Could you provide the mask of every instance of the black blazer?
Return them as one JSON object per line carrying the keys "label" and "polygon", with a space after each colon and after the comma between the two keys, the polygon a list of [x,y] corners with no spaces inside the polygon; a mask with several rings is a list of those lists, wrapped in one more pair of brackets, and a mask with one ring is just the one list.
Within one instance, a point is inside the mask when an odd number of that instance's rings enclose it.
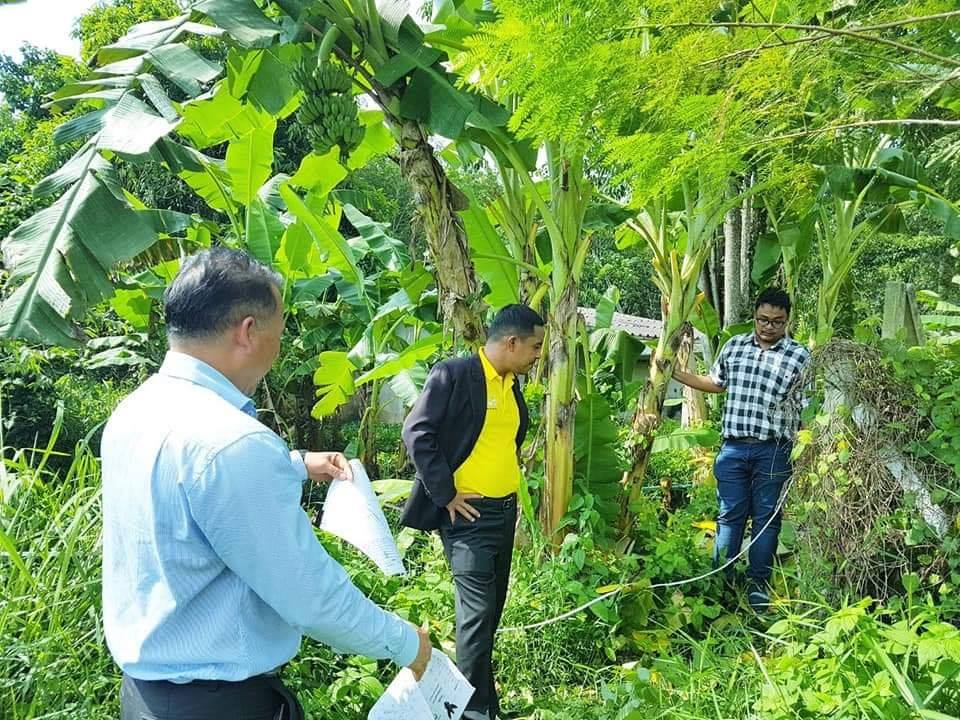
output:
{"label": "black blazer", "polygon": [[[456,495],[453,473],[469,456],[482,430],[487,408],[486,383],[479,355],[449,359],[436,365],[429,374],[422,393],[404,422],[402,438],[416,469],[416,477],[401,518],[402,525],[423,530],[432,530],[438,528],[446,506]],[[528,412],[518,382],[514,378],[513,391],[519,411],[519,424],[515,448],[518,452],[526,435],[529,422]]]}

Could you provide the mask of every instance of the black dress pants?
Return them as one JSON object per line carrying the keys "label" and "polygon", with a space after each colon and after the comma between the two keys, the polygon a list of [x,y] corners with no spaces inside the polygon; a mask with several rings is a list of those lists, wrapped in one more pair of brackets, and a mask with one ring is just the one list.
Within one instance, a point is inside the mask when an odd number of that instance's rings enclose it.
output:
{"label": "black dress pants", "polygon": [[238,682],[199,680],[184,684],[161,681],[143,681],[124,675],[121,688],[121,720],[304,720],[302,709],[294,694],[285,687],[279,677],[262,675]]}
{"label": "black dress pants", "polygon": [[467,501],[481,513],[474,522],[458,516],[452,526],[448,514],[444,515],[440,533],[448,563],[452,571],[455,587],[456,633],[456,656],[458,668],[476,689],[467,705],[463,716],[464,720],[493,720],[499,714],[499,703],[494,681],[492,658],[495,632],[499,624],[506,599],[517,514],[516,495],[503,498],[485,498]]}

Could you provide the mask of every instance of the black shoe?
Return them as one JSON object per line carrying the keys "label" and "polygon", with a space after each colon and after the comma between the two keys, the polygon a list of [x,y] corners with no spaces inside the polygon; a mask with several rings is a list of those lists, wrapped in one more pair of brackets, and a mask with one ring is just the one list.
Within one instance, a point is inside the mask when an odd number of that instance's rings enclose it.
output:
{"label": "black shoe", "polygon": [[755,583],[751,583],[747,596],[748,602],[750,606],[755,612],[760,613],[766,612],[770,606],[770,597],[769,592],[764,584]]}

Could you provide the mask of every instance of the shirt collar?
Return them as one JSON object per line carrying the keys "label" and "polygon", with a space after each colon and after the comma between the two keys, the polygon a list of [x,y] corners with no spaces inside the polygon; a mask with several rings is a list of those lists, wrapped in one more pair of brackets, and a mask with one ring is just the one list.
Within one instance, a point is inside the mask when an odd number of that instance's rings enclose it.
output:
{"label": "shirt collar", "polygon": [[166,354],[163,363],[158,372],[159,374],[188,381],[212,391],[238,409],[250,415],[255,415],[255,407],[253,401],[241,391],[221,373],[210,365],[190,355],[170,350]]}
{"label": "shirt collar", "polygon": [[[500,381],[501,377],[487,357],[483,348],[479,349],[479,355],[486,379],[490,381],[496,380]],[[513,380],[513,372],[508,372],[502,378],[504,382]]]}
{"label": "shirt collar", "polygon": [[[788,338],[784,334],[777,342],[770,346],[767,350],[777,350],[781,348],[786,342]],[[750,333],[750,339],[753,345],[757,347],[760,347],[759,341],[755,331]]]}

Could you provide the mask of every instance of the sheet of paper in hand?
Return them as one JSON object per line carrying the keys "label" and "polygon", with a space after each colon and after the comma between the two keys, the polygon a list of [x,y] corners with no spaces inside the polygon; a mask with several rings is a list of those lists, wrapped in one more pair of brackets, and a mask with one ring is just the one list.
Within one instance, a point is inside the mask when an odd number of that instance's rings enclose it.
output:
{"label": "sheet of paper in hand", "polygon": [[467,681],[454,664],[443,652],[434,648],[426,670],[418,683],[408,668],[403,668],[368,714],[368,720],[459,720],[474,690],[473,686]]}
{"label": "sheet of paper in hand", "polygon": [[379,502],[364,468],[359,460],[353,459],[350,463],[353,473],[353,481],[332,480],[326,498],[320,523],[320,528],[345,540],[365,554],[388,576],[406,574],[402,559]]}

